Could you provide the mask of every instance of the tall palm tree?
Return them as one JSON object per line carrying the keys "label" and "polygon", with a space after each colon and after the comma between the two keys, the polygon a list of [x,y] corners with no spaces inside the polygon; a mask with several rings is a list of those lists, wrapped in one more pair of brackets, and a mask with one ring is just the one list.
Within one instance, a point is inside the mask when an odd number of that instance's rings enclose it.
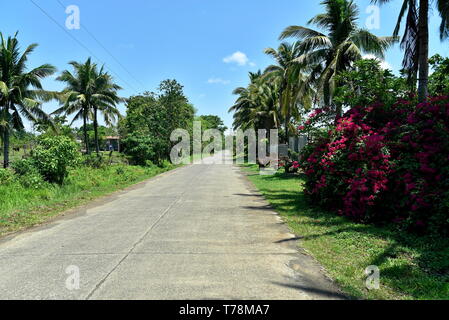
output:
{"label": "tall palm tree", "polygon": [[[286,28],[281,34],[280,39],[285,39],[291,37],[295,37],[302,41],[301,48],[305,53],[296,60],[301,64],[312,66],[311,77],[316,79],[317,87],[320,91],[323,98],[323,103],[329,107],[332,103],[332,98],[335,86],[335,76],[340,72],[352,67],[354,61],[362,58],[362,53],[366,53],[373,54],[384,59],[384,53],[389,46],[397,40],[393,37],[378,37],[368,31],[369,30],[359,28],[357,24],[359,13],[357,5],[351,0],[326,0],[321,3],[325,8],[325,13],[317,15],[308,22],[308,24],[313,24],[326,31],[327,34],[321,32],[313,29],[301,26],[291,26]],[[342,110],[337,106],[337,118],[341,116]]]}
{"label": "tall palm tree", "polygon": [[234,122],[233,126],[235,130],[240,129],[244,130],[249,129],[265,129],[268,131],[271,129],[278,128],[280,124],[279,95],[279,88],[275,82],[269,82],[264,79],[260,71],[257,73],[250,73],[250,83],[247,88],[238,88],[234,90],[234,94],[239,96],[238,97],[235,104],[230,108],[229,112],[234,112]]}
{"label": "tall palm tree", "polygon": [[51,123],[50,117],[41,109],[41,101],[48,101],[57,97],[56,93],[43,90],[41,79],[56,73],[56,68],[49,64],[45,64],[32,70],[27,72],[27,61],[29,56],[36,48],[38,44],[33,44],[29,46],[20,54],[19,43],[17,37],[17,33],[12,37],[4,38],[2,33],[0,33],[0,129],[2,136],[4,159],[3,164],[6,169],[9,165],[9,156],[10,134],[13,129],[23,130],[24,126],[22,116],[29,121],[34,123],[39,120]]}
{"label": "tall palm tree", "polygon": [[270,65],[265,71],[265,77],[268,79],[273,79],[279,83],[279,100],[280,110],[284,118],[285,124],[284,123],[286,142],[288,143],[291,120],[292,116],[296,118],[299,116],[299,108],[307,109],[311,108],[313,91],[311,87],[311,83],[308,76],[304,71],[306,66],[300,64],[296,61],[302,55],[301,42],[296,42],[292,44],[286,43],[282,43],[277,50],[272,48],[265,49],[265,53],[273,57],[277,63],[276,65]]}
{"label": "tall palm tree", "polygon": [[102,67],[96,78],[95,85],[96,89],[93,95],[93,102],[92,106],[93,112],[93,120],[95,139],[96,152],[98,156],[100,151],[98,132],[98,112],[103,113],[105,124],[110,125],[121,117],[119,110],[117,108],[117,104],[124,100],[118,96],[117,91],[122,89],[119,85],[115,84],[111,75],[104,71],[104,68]]}
{"label": "tall palm tree", "polygon": [[93,120],[95,135],[95,142],[97,155],[99,155],[98,120],[98,111],[104,114],[106,122],[108,123],[120,114],[116,106],[121,100],[117,95],[117,91],[121,89],[118,85],[114,84],[112,78],[108,73],[104,72],[103,68],[99,71],[97,65],[89,59],[84,63],[72,62],[68,63],[74,68],[74,74],[67,70],[63,71],[57,80],[65,82],[67,86],[62,92],[62,99],[61,97],[62,106],[53,113],[70,115],[75,114],[71,124],[78,120],[83,120],[83,132],[86,151],[89,155],[90,151],[87,130],[87,124],[90,118]]}
{"label": "tall palm tree", "polygon": [[[402,49],[405,51],[403,66],[409,75],[409,79],[412,83],[416,83],[416,78],[418,75],[418,97],[421,102],[426,100],[428,93],[429,63],[429,12],[430,8],[429,4],[429,0],[402,0],[403,2],[395,29],[392,36],[398,37],[403,19],[407,14],[405,29],[401,44]],[[440,36],[441,40],[449,39],[449,1],[445,0],[435,0],[437,9],[442,20],[440,27]],[[372,0],[373,3],[385,4],[392,0]]]}

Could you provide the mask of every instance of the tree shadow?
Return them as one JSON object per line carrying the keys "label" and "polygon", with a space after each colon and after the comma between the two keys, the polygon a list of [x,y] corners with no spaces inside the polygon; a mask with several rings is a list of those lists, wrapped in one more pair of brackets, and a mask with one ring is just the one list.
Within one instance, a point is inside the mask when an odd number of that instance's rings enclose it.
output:
{"label": "tree shadow", "polygon": [[289,288],[296,289],[296,290],[319,296],[320,299],[331,299],[346,300],[351,298],[341,293],[320,288],[313,286],[308,286],[297,284],[289,284],[277,282],[272,282],[273,284],[284,287]]}
{"label": "tree shadow", "polygon": [[[282,212],[289,217],[300,216],[311,218],[300,223],[332,228],[330,231],[303,236],[298,235],[299,239],[306,240],[329,236],[338,236],[349,232],[354,238],[370,235],[380,239],[388,240],[388,245],[370,259],[370,265],[378,266],[381,270],[381,280],[386,284],[401,291],[405,291],[415,298],[438,297],[445,297],[449,300],[449,239],[429,236],[420,236],[401,231],[394,226],[385,225],[381,226],[362,224],[358,224],[345,217],[341,217],[336,214],[311,205],[303,192],[287,190],[271,190],[268,185],[261,190],[267,200],[272,204],[273,210]],[[272,176],[265,179],[286,179],[279,176]]]}

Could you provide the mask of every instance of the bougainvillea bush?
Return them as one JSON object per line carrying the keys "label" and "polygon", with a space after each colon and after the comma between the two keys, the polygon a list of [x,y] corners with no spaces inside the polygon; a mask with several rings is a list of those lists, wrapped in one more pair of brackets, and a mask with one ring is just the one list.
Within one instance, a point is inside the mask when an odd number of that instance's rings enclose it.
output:
{"label": "bougainvillea bush", "polygon": [[[306,176],[306,192],[312,201],[360,222],[392,223],[417,233],[430,233],[449,234],[449,96],[430,98],[429,102],[418,104],[412,100],[402,100],[392,105],[376,104],[368,106],[351,108],[329,131],[316,137],[314,141],[303,150],[301,157],[301,167]],[[317,110],[302,129],[306,131],[311,129],[325,111]]]}

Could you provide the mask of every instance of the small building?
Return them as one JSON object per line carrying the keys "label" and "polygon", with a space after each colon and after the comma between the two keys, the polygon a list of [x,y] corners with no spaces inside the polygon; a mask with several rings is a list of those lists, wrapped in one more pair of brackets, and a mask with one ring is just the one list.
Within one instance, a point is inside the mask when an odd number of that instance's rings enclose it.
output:
{"label": "small building", "polygon": [[115,151],[120,152],[120,141],[121,137],[117,136],[106,136],[105,139],[106,151]]}

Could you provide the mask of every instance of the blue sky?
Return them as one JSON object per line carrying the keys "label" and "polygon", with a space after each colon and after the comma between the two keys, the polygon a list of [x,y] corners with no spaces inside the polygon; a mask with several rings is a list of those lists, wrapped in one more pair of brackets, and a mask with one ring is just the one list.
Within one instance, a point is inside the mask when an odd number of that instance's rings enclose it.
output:
{"label": "blue sky", "polygon": [[[67,68],[67,61],[85,61],[88,56],[95,55],[99,64],[104,64],[124,89],[120,95],[129,96],[146,90],[153,91],[162,79],[173,78],[184,84],[186,94],[201,114],[216,114],[223,118],[228,127],[232,124],[232,116],[226,112],[236,99],[231,93],[235,87],[247,85],[247,72],[264,68],[272,62],[262,51],[267,47],[277,47],[279,34],[288,25],[304,25],[313,16],[322,11],[319,1],[301,0],[284,0],[280,1],[266,0],[131,0],[127,1],[87,0],[33,0],[63,28],[67,18],[65,7],[76,4],[80,9],[81,29],[64,31],[29,0],[3,1],[0,12],[0,31],[7,35],[19,30],[19,38],[23,47],[31,43],[38,43],[39,47],[29,61],[30,68],[47,62],[56,66],[59,72]],[[380,29],[371,30],[378,35],[391,35],[394,26],[401,1],[397,0],[390,4],[380,8]],[[438,52],[443,55],[449,56],[449,43],[440,43],[438,35],[439,17],[434,13],[431,18],[431,54]],[[388,52],[386,62],[396,71],[401,67],[402,54],[397,45]],[[355,0],[360,8],[360,25],[364,26],[369,15],[366,11],[370,4],[370,0]],[[53,79],[46,79],[44,83],[48,90],[62,90],[62,85]],[[50,113],[58,106],[54,103],[44,105],[45,110]],[[102,44],[95,41],[89,32]]]}

